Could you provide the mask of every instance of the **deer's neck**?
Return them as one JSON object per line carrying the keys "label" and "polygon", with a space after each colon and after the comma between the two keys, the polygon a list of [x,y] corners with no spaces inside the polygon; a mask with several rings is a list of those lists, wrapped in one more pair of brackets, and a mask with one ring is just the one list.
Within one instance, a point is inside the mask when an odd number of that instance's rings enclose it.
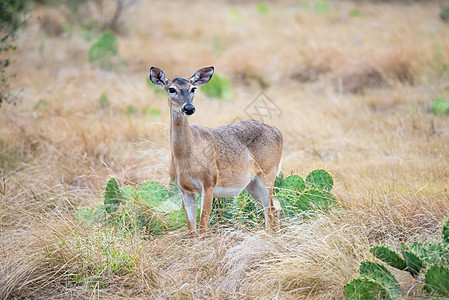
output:
{"label": "deer's neck", "polygon": [[179,158],[187,154],[191,153],[192,143],[192,134],[188,119],[183,113],[175,111],[171,109],[170,139],[170,141],[172,154],[174,157]]}

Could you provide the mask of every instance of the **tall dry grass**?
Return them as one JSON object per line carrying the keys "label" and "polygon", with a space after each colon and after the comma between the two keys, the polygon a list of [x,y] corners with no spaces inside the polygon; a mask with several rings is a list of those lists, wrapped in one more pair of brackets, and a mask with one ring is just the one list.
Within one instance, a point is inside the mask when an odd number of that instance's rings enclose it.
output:
{"label": "tall dry grass", "polygon": [[[195,1],[187,3],[180,1],[140,1],[126,11],[122,19],[122,33],[118,38],[120,58],[127,63],[108,72],[86,62],[90,42],[81,29],[74,27],[64,33],[65,20],[58,10],[36,6],[27,25],[19,34],[13,64],[17,76],[10,84],[21,100],[16,106],[4,105],[0,112],[0,298],[70,298],[220,298],[341,299],[343,284],[357,276],[358,263],[370,257],[369,246],[381,243],[397,248],[404,241],[438,239],[441,219],[449,214],[449,118],[433,116],[429,108],[435,96],[447,96],[448,74],[443,65],[449,63],[448,25],[438,21],[438,2],[394,3],[388,4],[351,1],[329,2],[329,12],[320,12],[296,2],[282,1],[268,4],[269,14],[258,15],[255,2]],[[228,76],[233,83],[234,103],[209,100],[200,90],[195,101],[197,111],[190,122],[211,127],[226,124],[237,118],[248,119],[245,109],[262,90],[283,110],[282,116],[266,120],[281,129],[284,135],[283,172],[304,175],[316,168],[324,168],[333,174],[339,207],[316,218],[305,220],[282,220],[281,233],[271,236],[257,230],[215,227],[207,240],[187,239],[181,231],[150,239],[102,227],[89,227],[74,220],[74,213],[80,205],[92,206],[101,201],[106,179],[112,175],[122,183],[138,184],[151,178],[168,183],[168,107],[164,96],[148,89],[145,80],[149,66],[163,67],[168,76],[189,76],[200,67],[214,64],[217,74]],[[407,297],[420,297],[421,291],[410,278],[396,273]],[[160,110],[162,115],[151,117],[143,113],[148,107]],[[111,104],[105,107],[100,104],[99,97],[105,91]],[[126,115],[126,107],[132,104],[138,109],[135,115]],[[354,10],[361,12],[361,17],[350,17]]]}

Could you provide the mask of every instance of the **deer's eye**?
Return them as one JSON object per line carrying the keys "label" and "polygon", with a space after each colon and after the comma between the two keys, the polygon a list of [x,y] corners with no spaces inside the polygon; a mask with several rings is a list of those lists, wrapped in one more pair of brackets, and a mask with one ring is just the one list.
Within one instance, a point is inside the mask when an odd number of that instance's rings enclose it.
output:
{"label": "deer's eye", "polygon": [[168,89],[169,93],[174,94],[172,93],[176,93],[176,90],[174,88],[170,88]]}
{"label": "deer's eye", "polygon": [[194,93],[197,88],[195,87],[193,88],[192,88],[190,92],[193,93]]}

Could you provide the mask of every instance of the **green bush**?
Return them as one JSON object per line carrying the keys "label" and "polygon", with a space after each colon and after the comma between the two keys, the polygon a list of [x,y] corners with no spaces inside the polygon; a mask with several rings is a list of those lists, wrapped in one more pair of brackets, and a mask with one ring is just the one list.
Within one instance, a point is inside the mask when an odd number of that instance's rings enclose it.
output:
{"label": "green bush", "polygon": [[295,174],[291,175],[284,179],[282,174],[275,182],[275,187],[274,192],[275,196],[280,202],[283,209],[283,214],[287,216],[294,216],[300,213],[305,213],[309,214],[319,211],[325,211],[331,206],[336,204],[335,196],[330,192],[333,186],[333,178],[328,172],[322,169],[317,169],[309,173],[305,180],[300,176]]}
{"label": "green bush", "polygon": [[[401,252],[402,256],[390,248],[383,246],[375,246],[369,250],[376,257],[391,266],[398,269],[408,271],[415,278],[419,278],[419,275],[424,273],[424,287],[426,291],[432,295],[449,297],[449,248],[448,237],[449,220],[445,220],[443,227],[442,234],[443,243],[421,243],[415,242],[411,244],[401,244]],[[396,299],[401,297],[401,290],[397,282],[388,270],[378,263],[364,262],[364,270],[368,264],[376,264],[376,268],[383,271],[377,272],[375,276],[367,274],[366,270],[362,271],[362,265],[360,271],[362,277],[349,281],[344,288],[347,299],[378,299],[372,296],[374,295],[382,299]],[[365,279],[366,277],[370,278],[369,282]]]}
{"label": "green bush", "polygon": [[[91,225],[98,223],[104,223],[135,232],[154,235],[162,234],[168,231],[185,228],[187,223],[179,190],[172,181],[169,188],[155,181],[147,181],[141,184],[137,190],[133,187],[128,185],[121,188],[115,178],[111,177],[106,185],[103,203],[99,204],[95,210],[88,207],[80,207],[75,215],[77,219]],[[310,213],[327,210],[329,206],[335,204],[335,198],[328,190],[313,188],[315,183],[306,184],[304,180],[298,175],[291,175],[284,179],[282,174],[276,181],[276,197],[287,212],[283,215],[295,215],[306,212]],[[225,226],[241,226],[258,227],[264,222],[264,209],[253,200],[245,189],[239,196],[225,198],[214,198],[213,207],[210,217],[210,224],[219,224]],[[308,174],[321,174],[326,180],[320,182],[322,187],[329,188],[333,180],[329,173],[323,170],[316,170]],[[201,200],[197,198],[197,221],[199,221]]]}
{"label": "green bush", "polygon": [[263,2],[259,3],[256,6],[258,14],[263,15],[267,15],[269,12],[269,7],[267,3]]}
{"label": "green bush", "polygon": [[29,1],[27,0],[17,0],[13,1],[5,0],[0,0],[0,74],[0,108],[4,101],[12,104],[15,100],[14,97],[10,94],[9,87],[9,80],[11,76],[7,71],[11,62],[8,53],[16,49],[14,42],[15,34],[19,27],[24,24],[24,12]]}
{"label": "green bush", "polygon": [[432,112],[436,115],[448,115],[449,113],[449,102],[442,98],[438,97],[439,98],[435,98],[432,105]]}
{"label": "green bush", "polygon": [[111,69],[113,65],[113,58],[118,56],[118,52],[117,43],[115,34],[109,31],[105,31],[98,38],[90,47],[88,53],[88,61],[91,63],[99,63],[100,67],[107,69]]}
{"label": "green bush", "polygon": [[231,83],[229,79],[225,77],[222,77],[216,74],[214,74],[210,81],[209,81],[207,85],[201,86],[201,89],[208,97],[213,98],[217,98],[226,101],[232,101],[233,99],[232,91],[231,87]]}

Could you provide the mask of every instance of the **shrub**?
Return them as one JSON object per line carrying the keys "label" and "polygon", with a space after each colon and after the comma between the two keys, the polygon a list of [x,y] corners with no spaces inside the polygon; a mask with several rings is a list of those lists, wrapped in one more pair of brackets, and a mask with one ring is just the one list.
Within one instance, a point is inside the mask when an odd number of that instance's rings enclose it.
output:
{"label": "shrub", "polygon": [[432,105],[432,112],[436,115],[445,115],[449,114],[449,102],[442,98],[438,97],[439,98],[435,98]]}
{"label": "shrub", "polygon": [[219,76],[216,73],[212,78],[207,85],[202,86],[201,89],[207,96],[212,98],[216,98],[227,101],[232,101],[233,99],[230,80],[228,78]]}
{"label": "shrub", "polygon": [[298,175],[294,174],[289,176],[284,179],[282,173],[280,179],[276,180],[274,193],[276,197],[280,202],[283,209],[283,214],[287,216],[294,216],[299,213],[303,214],[310,215],[318,211],[325,211],[331,206],[337,203],[336,202],[335,196],[330,193],[333,186],[333,178],[328,172],[322,169],[317,169],[309,173],[305,180]]}
{"label": "shrub", "polygon": [[7,72],[7,70],[10,65],[10,60],[8,56],[3,53],[15,50],[14,39],[17,29],[24,24],[23,15],[29,0],[14,0],[16,1],[0,0],[0,57],[1,55],[0,64],[0,108],[3,101],[13,103],[15,100],[9,91],[9,82],[10,76]]}
{"label": "shrub", "polygon": [[[184,227],[187,223],[179,189],[171,184],[170,189],[155,181],[147,181],[141,184],[137,190],[129,185],[120,188],[116,179],[111,177],[106,185],[103,203],[99,204],[95,210],[88,207],[80,207],[75,215],[77,219],[90,225],[98,223],[104,223],[134,232],[153,235],[157,235]],[[325,211],[332,205],[336,203],[335,198],[330,192],[333,185],[332,176],[324,170],[313,170],[307,177],[307,182],[298,175],[291,175],[286,178],[282,175],[276,179],[275,187],[276,197],[284,208],[284,215],[289,216],[304,214],[309,216],[318,211]],[[264,219],[264,209],[253,200],[246,190],[237,196],[226,198],[214,198],[213,209],[210,216],[210,223],[228,226],[244,226],[255,227],[260,226]],[[201,209],[200,205],[201,201],[197,198],[197,221],[199,221]]]}
{"label": "shrub", "polygon": [[[442,232],[443,243],[423,243],[401,244],[401,251],[402,256],[390,248],[383,246],[376,246],[371,248],[370,251],[374,256],[391,266],[398,269],[407,271],[415,278],[419,278],[418,275],[424,273],[424,289],[432,295],[449,297],[449,219],[444,224]],[[352,280],[346,284],[344,288],[345,294],[348,299],[396,299],[401,297],[401,290],[399,285],[391,273],[382,265],[378,263],[365,261],[361,264],[360,271],[361,277]]]}
{"label": "shrub", "polygon": [[114,57],[117,56],[118,52],[116,38],[115,34],[111,32],[107,31],[101,34],[98,38],[90,47],[88,53],[88,61],[91,63],[97,62],[101,64],[99,65],[104,68],[111,68],[112,61],[110,60]]}

